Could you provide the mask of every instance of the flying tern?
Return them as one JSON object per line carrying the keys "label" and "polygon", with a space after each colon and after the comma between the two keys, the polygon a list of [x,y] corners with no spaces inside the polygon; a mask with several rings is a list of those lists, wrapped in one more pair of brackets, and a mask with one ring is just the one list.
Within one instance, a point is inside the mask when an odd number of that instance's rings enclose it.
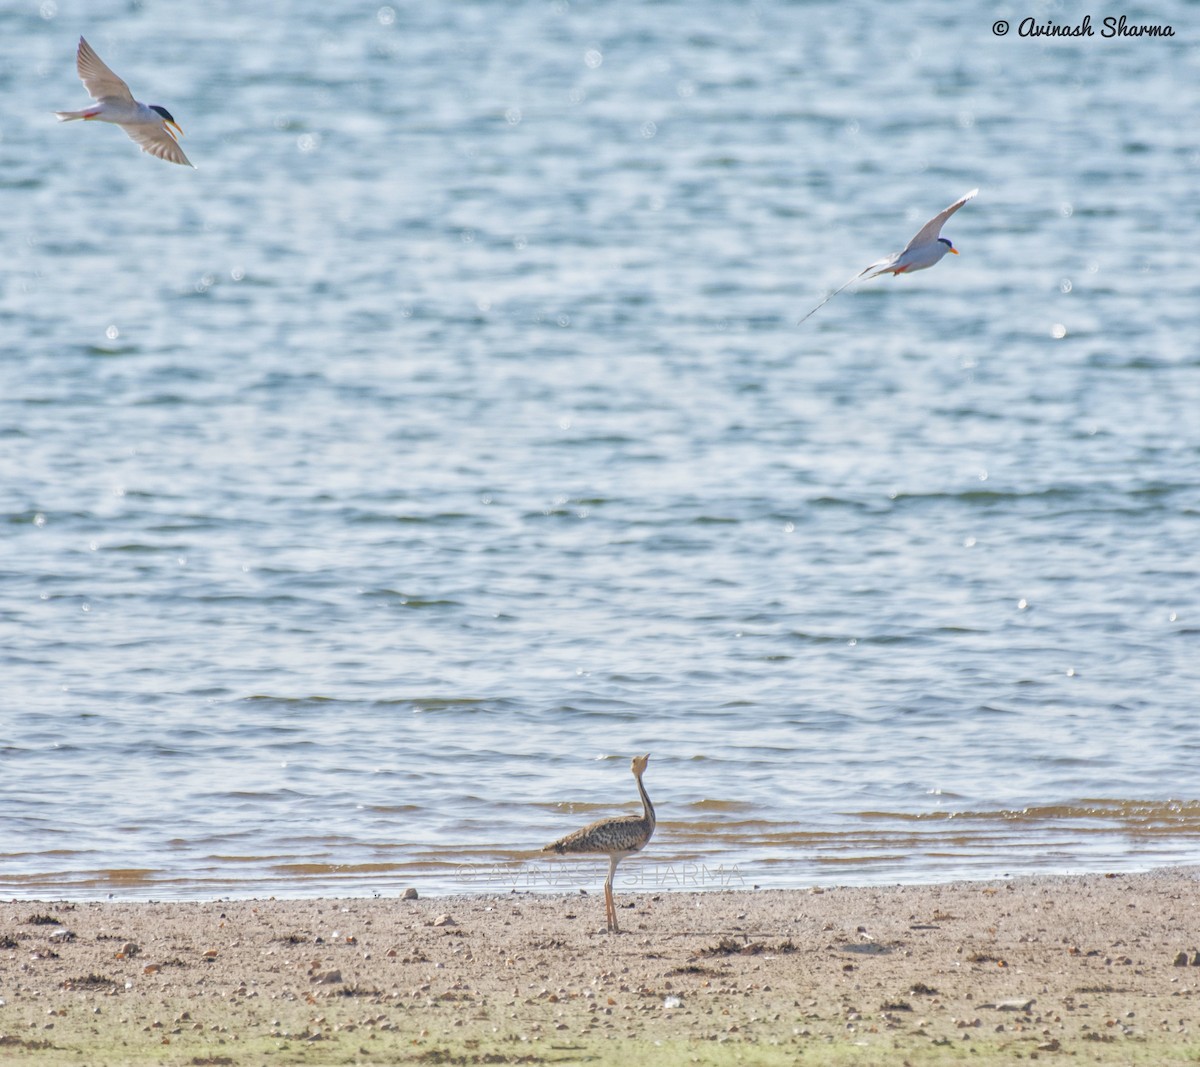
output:
{"label": "flying tern", "polygon": [[895,253],[870,265],[831,293],[799,321],[797,325],[801,324],[827,302],[850,285],[864,277],[873,278],[889,272],[894,276],[932,267],[948,253],[959,254],[949,239],[940,236],[941,228],[951,216],[979,192],[977,188],[967,193],[928,221],[901,252]]}
{"label": "flying tern", "polygon": [[182,131],[166,108],[158,105],[146,105],[134,99],[126,83],[105,64],[81,35],[77,53],[77,72],[85,88],[97,103],[83,110],[54,112],[60,121],[82,119],[108,122],[120,126],[145,152],[172,163],[193,166],[177,143],[176,132],[182,136]]}

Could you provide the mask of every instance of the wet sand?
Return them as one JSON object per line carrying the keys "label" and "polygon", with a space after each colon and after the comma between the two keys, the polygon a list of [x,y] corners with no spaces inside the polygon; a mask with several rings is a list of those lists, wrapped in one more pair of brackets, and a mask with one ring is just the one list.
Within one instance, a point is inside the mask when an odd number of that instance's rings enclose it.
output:
{"label": "wet sand", "polygon": [[4,903],[0,913],[0,1062],[89,1064],[576,1063],[932,1064],[965,1062],[1184,1063],[1200,1058],[1200,873],[1191,868],[1121,876],[1040,877],[988,883],[782,891],[617,893],[621,935],[603,933],[603,895],[504,895],[422,899],[248,900],[193,903]]}

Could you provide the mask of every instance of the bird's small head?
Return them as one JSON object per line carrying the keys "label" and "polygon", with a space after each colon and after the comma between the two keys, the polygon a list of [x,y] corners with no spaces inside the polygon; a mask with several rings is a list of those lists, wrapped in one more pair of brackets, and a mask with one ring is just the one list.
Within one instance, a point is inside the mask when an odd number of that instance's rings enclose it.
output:
{"label": "bird's small head", "polygon": [[960,253],[954,247],[949,239],[939,236],[938,241],[946,245],[949,252],[957,255]]}
{"label": "bird's small head", "polygon": [[164,125],[173,137],[177,131],[179,136],[183,136],[183,132],[167,109],[159,105],[148,105],[150,109],[160,115],[164,121]]}
{"label": "bird's small head", "polygon": [[646,754],[634,757],[631,762],[631,767],[632,773],[639,779],[646,769],[650,754]]}

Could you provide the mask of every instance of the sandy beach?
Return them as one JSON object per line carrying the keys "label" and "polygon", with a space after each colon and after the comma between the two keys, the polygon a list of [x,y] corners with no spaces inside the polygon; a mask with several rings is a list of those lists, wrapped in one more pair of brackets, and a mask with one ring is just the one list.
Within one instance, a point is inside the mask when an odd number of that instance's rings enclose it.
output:
{"label": "sandy beach", "polygon": [[1044,877],[985,883],[782,891],[617,893],[621,935],[605,934],[601,893],[400,899],[245,900],[186,903],[65,903],[18,901],[0,905],[0,1061],[39,1064],[212,1064],[590,1063],[921,1064],[968,1062],[1184,1063],[1200,1058],[1200,937],[1196,869],[1116,876]]}

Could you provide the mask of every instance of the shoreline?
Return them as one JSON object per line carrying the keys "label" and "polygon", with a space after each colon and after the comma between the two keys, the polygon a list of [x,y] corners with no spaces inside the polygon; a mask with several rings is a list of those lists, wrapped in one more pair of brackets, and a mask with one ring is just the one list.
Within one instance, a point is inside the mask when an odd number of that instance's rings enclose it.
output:
{"label": "shoreline", "polygon": [[506,893],[420,898],[323,898],[142,902],[8,901],[0,905],[0,1060],[54,1064],[528,1063],[736,1063],[882,1063],[1005,1062],[1070,1054],[1101,1063],[1191,1063],[1200,1052],[1200,870],[1190,867],[1111,875],[1042,875],[983,882],[853,887],[637,892],[616,888],[621,935],[606,935],[602,893]]}
{"label": "shoreline", "polygon": [[[132,888],[138,880],[119,870],[83,883],[70,883],[65,894],[54,896],[52,876],[0,883],[0,903],[119,904],[187,904],[200,902],[348,900],[398,899],[411,886],[426,900],[476,899],[482,897],[532,896],[550,898],[601,892],[608,865],[605,858],[554,857],[533,867],[526,861],[463,865],[470,871],[454,880],[439,880],[420,870],[408,878],[392,873],[385,884],[347,879],[329,881],[301,877],[292,889],[285,883],[193,883],[190,891],[182,886],[184,878]],[[872,889],[1003,882],[1039,879],[1144,876],[1195,870],[1200,879],[1200,864],[1155,861],[1132,863],[1119,856],[1113,864],[1078,864],[1065,869],[1046,865],[1016,866],[1009,870],[974,871],[969,869],[895,870],[872,874],[861,869],[811,871],[802,885],[745,873],[739,865],[699,860],[660,860],[639,854],[622,864],[615,883],[618,894],[757,892],[810,892],[852,888]]]}

